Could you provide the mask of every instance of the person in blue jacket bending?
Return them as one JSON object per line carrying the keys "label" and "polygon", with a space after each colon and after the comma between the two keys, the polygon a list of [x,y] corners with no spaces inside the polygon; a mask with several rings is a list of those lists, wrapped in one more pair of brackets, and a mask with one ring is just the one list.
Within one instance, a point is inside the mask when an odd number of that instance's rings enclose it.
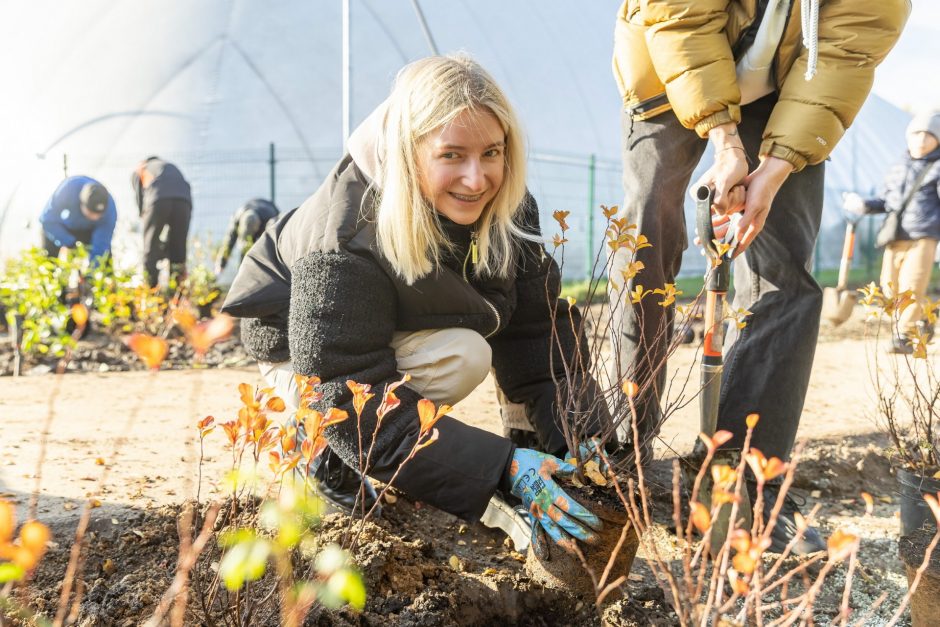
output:
{"label": "person in blue jacket bending", "polygon": [[49,257],[58,256],[63,249],[74,248],[79,241],[90,247],[91,260],[96,261],[111,250],[111,242],[117,218],[116,207],[113,199],[105,187],[99,182],[87,176],[73,176],[65,179],[57,188],[47,202],[40,216],[40,223],[42,227],[42,243]]}

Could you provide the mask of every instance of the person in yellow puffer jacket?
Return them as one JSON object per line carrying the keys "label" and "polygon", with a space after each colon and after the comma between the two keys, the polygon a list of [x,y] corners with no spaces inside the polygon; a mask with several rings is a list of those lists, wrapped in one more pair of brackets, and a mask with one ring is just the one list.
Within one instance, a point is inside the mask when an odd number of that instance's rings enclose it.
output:
{"label": "person in yellow puffer jacket", "polygon": [[[872,87],[874,71],[896,42],[910,12],[910,0],[625,0],[616,19],[613,72],[623,100],[623,177],[625,200],[618,217],[628,219],[653,245],[636,253],[645,268],[631,280],[624,277],[628,256],[620,250],[610,265],[614,377],[637,381],[643,391],[637,401],[641,454],[648,461],[662,418],[659,395],[666,387],[665,357],[672,335],[674,310],[650,297],[631,307],[628,294],[639,283],[648,288],[674,282],[687,244],[683,206],[691,177],[710,145],[711,165],[693,187],[706,184],[715,190],[714,212],[720,216],[742,214],[735,228],[734,306],[751,312],[743,329],[732,328],[726,351],[718,426],[735,434],[727,447],[742,448],[747,414],[761,415],[751,443],[768,457],[789,458],[799,424],[817,340],[822,296],[809,270],[823,206],[823,164],[856,115]],[[787,497],[770,548],[779,550],[796,533],[795,504]],[[818,533],[809,528],[794,550],[802,554],[826,548]],[[772,509],[776,490],[765,490],[765,514]]]}

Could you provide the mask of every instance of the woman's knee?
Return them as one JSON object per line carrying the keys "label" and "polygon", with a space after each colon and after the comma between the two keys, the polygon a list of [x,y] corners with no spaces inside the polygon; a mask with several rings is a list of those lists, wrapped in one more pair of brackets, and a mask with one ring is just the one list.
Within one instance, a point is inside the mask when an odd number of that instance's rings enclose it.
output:
{"label": "woman's knee", "polygon": [[449,332],[453,334],[454,359],[453,368],[456,372],[462,373],[464,379],[472,386],[468,393],[485,379],[492,366],[492,350],[488,342],[477,332],[466,329],[450,329]]}
{"label": "woman's knee", "polygon": [[454,404],[468,395],[485,379],[491,367],[492,351],[488,343],[479,333],[467,329],[447,328],[428,332],[424,331],[399,338],[395,346],[399,369],[412,375],[411,386],[424,396],[438,403]]}

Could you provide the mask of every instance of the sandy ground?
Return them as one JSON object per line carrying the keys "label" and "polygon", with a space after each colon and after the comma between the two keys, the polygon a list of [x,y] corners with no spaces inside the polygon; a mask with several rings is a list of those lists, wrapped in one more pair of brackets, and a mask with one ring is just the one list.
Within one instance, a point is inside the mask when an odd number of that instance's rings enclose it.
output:
{"label": "sandy ground", "polygon": [[[194,491],[199,447],[195,423],[209,414],[221,422],[235,417],[239,404],[237,385],[242,382],[261,384],[261,378],[253,367],[244,368],[156,372],[72,373],[58,378],[50,375],[0,379],[0,415],[3,427],[0,442],[0,496],[17,501],[22,517],[32,494],[39,485],[39,517],[56,523],[77,515],[86,496],[95,496],[103,503],[95,518],[110,519],[126,508],[147,508],[181,501]],[[799,438],[811,439],[860,435],[876,429],[871,418],[870,380],[866,363],[866,343],[863,339],[839,338],[820,342]],[[498,432],[499,416],[492,381],[486,382],[455,408],[454,414],[465,422]],[[663,429],[660,455],[668,456],[667,444],[680,453],[688,451],[698,430],[698,406],[694,400],[672,416]],[[221,429],[207,438],[202,476],[215,480],[229,467],[228,454],[223,450]],[[692,374],[685,395],[692,396],[698,376],[695,348],[681,346],[671,361],[671,372]],[[45,424],[50,425],[41,477],[36,476]],[[204,482],[203,497],[215,489]]]}

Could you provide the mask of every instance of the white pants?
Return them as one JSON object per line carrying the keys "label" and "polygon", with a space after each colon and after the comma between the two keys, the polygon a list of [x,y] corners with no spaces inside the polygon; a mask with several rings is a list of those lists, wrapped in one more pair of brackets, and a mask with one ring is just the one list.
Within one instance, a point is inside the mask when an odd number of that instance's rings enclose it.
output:
{"label": "white pants", "polygon": [[[490,346],[482,336],[474,331],[458,328],[449,328],[412,332],[395,332],[390,346],[395,350],[398,371],[412,375],[408,387],[437,404],[454,405],[467,396],[485,379],[491,367],[492,353]],[[294,370],[290,361],[276,363],[259,362],[259,370],[266,381],[291,409],[296,409],[299,402],[299,390],[294,377]],[[376,394],[381,395],[382,390],[373,390]]]}

